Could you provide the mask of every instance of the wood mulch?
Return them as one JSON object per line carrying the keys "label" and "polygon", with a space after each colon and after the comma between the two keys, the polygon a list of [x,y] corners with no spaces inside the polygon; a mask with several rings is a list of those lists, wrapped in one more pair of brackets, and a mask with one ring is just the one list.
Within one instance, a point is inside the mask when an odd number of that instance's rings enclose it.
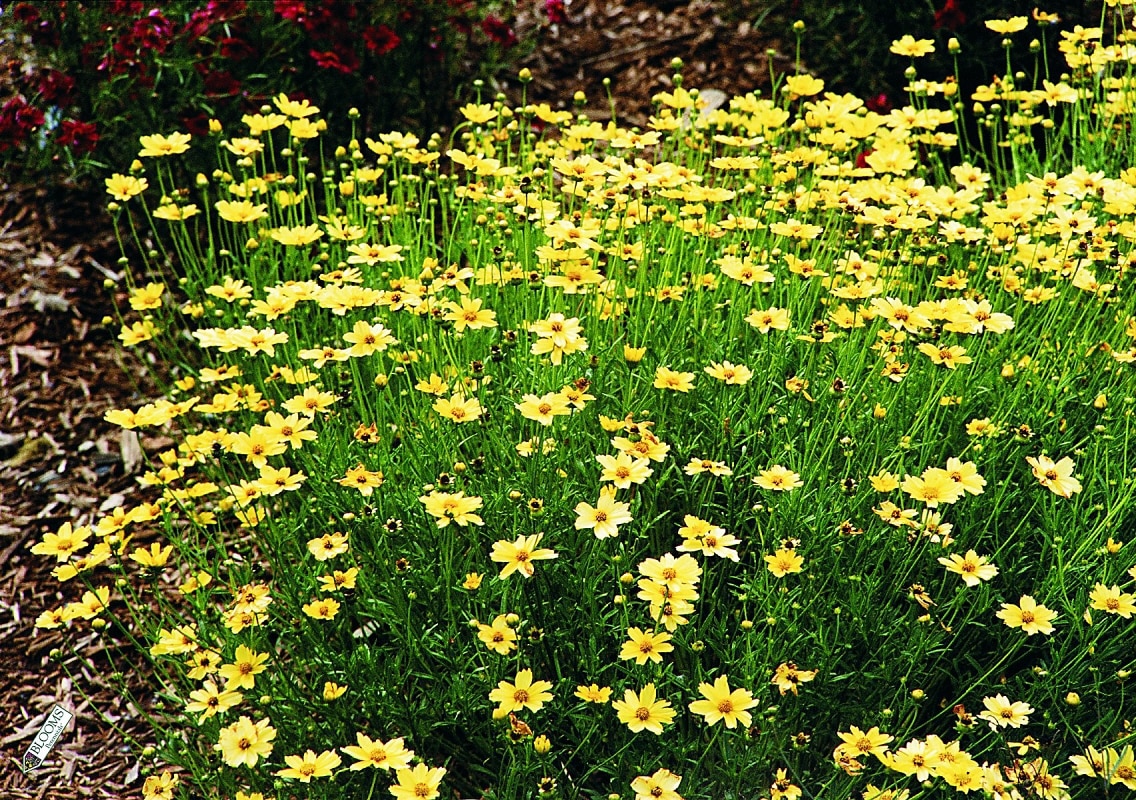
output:
{"label": "wood mulch", "polygon": [[[569,21],[546,32],[539,47],[520,64],[531,69],[534,77],[526,92],[531,102],[547,102],[555,108],[570,108],[574,92],[583,90],[587,102],[583,112],[593,119],[609,120],[610,111],[604,79],[610,78],[619,124],[644,127],[648,122],[652,95],[672,89],[672,60],[679,57],[684,62],[683,75],[685,88],[713,89],[731,96],[764,89],[768,95],[770,60],[779,75],[793,70],[792,53],[779,36],[788,29],[787,11],[769,3],[772,13],[753,19],[739,11],[743,3],[719,0],[606,2],[602,0],[574,0],[567,6]],[[535,20],[522,14],[518,29],[536,24]],[[516,82],[510,75],[508,95],[514,100]],[[541,14],[539,3],[531,3],[529,14]]]}
{"label": "wood mulch", "polygon": [[[137,406],[147,399],[146,370],[134,358],[120,356],[113,328],[100,323],[114,312],[114,298],[103,282],[119,279],[118,252],[102,197],[84,198],[59,189],[7,187],[0,180],[0,697],[0,752],[9,767],[0,772],[0,797],[11,800],[139,797],[146,766],[138,754],[151,735],[140,713],[108,679],[118,666],[143,704],[148,693],[146,676],[128,667],[133,662],[110,634],[91,632],[77,636],[34,628],[39,613],[80,597],[79,586],[61,585],[51,576],[52,563],[28,552],[32,544],[67,521],[85,525],[113,506],[140,503],[135,477],[144,452],[158,445],[126,434],[101,419],[106,409]],[[767,86],[769,49],[779,73],[793,67],[776,39],[727,13],[732,3],[706,0],[643,2],[575,0],[568,5],[569,21],[546,33],[539,48],[522,62],[535,73],[528,99],[565,108],[575,90],[586,92],[588,116],[605,120],[610,113],[603,79],[610,76],[621,125],[647,124],[651,95],[671,88],[672,58],[683,58],[686,86],[737,94]],[[25,776],[18,763],[52,706],[58,702],[77,716],[42,766]],[[764,26],[784,30],[784,19]]]}
{"label": "wood mulch", "polygon": [[[91,632],[64,641],[63,631],[35,629],[34,622],[40,612],[80,598],[81,586],[59,584],[51,574],[52,563],[27,551],[45,533],[67,522],[86,524],[114,505],[136,502],[133,472],[139,466],[138,444],[101,418],[106,409],[139,404],[146,385],[141,364],[119,357],[112,331],[99,322],[115,310],[104,280],[115,277],[117,249],[105,209],[81,199],[36,188],[0,190],[0,643],[0,748],[9,768],[0,771],[0,796],[8,800],[125,797],[139,782],[140,765],[126,741],[147,742],[147,728],[107,679],[116,664],[132,664],[127,655],[113,657],[118,645],[111,637]],[[50,709],[57,703],[77,716],[42,766],[25,776],[18,764]],[[142,677],[127,669],[137,690],[146,692]],[[55,648],[65,648],[62,658],[50,657]]]}

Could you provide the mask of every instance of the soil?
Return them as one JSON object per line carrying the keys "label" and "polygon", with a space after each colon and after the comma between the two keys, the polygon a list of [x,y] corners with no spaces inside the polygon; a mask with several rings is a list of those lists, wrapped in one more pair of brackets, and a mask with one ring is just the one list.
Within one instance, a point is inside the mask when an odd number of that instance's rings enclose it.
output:
{"label": "soil", "polygon": [[[44,534],[67,522],[87,525],[111,507],[139,503],[135,478],[147,453],[169,444],[139,438],[102,420],[106,409],[137,406],[147,399],[147,366],[118,352],[112,327],[101,323],[126,296],[106,282],[120,283],[118,249],[103,196],[85,195],[57,187],[12,187],[0,181],[0,642],[0,751],[9,764],[0,774],[0,795],[8,800],[139,797],[147,763],[139,756],[150,735],[143,711],[127,700],[112,678],[118,669],[143,707],[148,705],[146,677],[121,665],[133,663],[111,634],[94,632],[78,637],[33,627],[37,615],[79,596],[50,575],[53,564],[28,550]],[[586,93],[585,113],[598,120],[611,117],[604,78],[608,76],[621,125],[647,124],[651,96],[672,86],[672,58],[682,58],[685,86],[737,94],[766,86],[770,57],[779,73],[792,66],[779,44],[747,21],[729,17],[731,3],[702,0],[627,3],[577,0],[568,5],[569,21],[546,32],[539,47],[522,61],[535,75],[527,90],[529,100],[563,108],[577,89]],[[43,766],[26,775],[18,766],[26,749],[56,702],[76,714]],[[517,24],[539,24],[531,17]]]}

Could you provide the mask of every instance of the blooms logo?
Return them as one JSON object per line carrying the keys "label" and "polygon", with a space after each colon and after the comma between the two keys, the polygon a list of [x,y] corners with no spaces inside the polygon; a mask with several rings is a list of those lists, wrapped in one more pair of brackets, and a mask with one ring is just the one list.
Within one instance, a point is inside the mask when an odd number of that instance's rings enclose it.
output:
{"label": "blooms logo", "polygon": [[25,772],[30,771],[41,765],[60,737],[63,731],[75,716],[61,706],[55,705],[49,713],[45,722],[37,734],[23,758],[22,765]]}

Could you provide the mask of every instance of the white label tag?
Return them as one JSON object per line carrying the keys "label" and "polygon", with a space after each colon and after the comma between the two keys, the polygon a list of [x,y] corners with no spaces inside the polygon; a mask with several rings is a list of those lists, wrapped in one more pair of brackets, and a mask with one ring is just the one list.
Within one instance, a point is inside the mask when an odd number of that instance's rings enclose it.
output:
{"label": "white label tag", "polygon": [[63,731],[75,716],[61,706],[55,705],[49,713],[46,720],[34,739],[24,756],[22,764],[25,771],[33,770],[41,765],[60,737]]}

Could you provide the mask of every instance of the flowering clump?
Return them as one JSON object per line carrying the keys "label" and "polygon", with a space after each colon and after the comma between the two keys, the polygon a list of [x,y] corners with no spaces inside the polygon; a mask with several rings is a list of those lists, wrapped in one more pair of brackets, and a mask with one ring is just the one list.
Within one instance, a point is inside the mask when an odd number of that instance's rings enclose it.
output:
{"label": "flowering clump", "polygon": [[[661,93],[645,130],[580,118],[541,104],[470,103],[451,141],[391,130],[332,142],[317,104],[287,96],[210,138],[175,127],[139,143],[139,165],[119,169],[106,184],[117,225],[140,235],[111,340],[170,361],[164,395],[105,416],[154,446],[140,480],[147,499],[46,527],[29,547],[49,562],[64,599],[36,617],[40,629],[116,629],[138,640],[163,679],[159,768],[147,775],[147,799],[221,791],[225,800],[310,791],[322,797],[532,796],[628,794],[644,798],[803,797],[899,798],[958,792],[1004,797],[1094,798],[1136,782],[1124,721],[1110,712],[1126,703],[1136,571],[1126,521],[1133,516],[1131,411],[1136,344],[1136,172],[1112,154],[1131,146],[1130,47],[1078,29],[1060,33],[1069,90],[1008,76],[984,87],[916,80],[907,105],[884,114],[808,75],[789,75],[773,98],[753,93],[710,111],[689,87]],[[186,186],[175,164],[206,149],[217,167]],[[959,115],[961,93],[983,106],[981,149]],[[912,37],[894,48],[914,65],[930,45]],[[160,280],[168,255],[181,279]]]}

